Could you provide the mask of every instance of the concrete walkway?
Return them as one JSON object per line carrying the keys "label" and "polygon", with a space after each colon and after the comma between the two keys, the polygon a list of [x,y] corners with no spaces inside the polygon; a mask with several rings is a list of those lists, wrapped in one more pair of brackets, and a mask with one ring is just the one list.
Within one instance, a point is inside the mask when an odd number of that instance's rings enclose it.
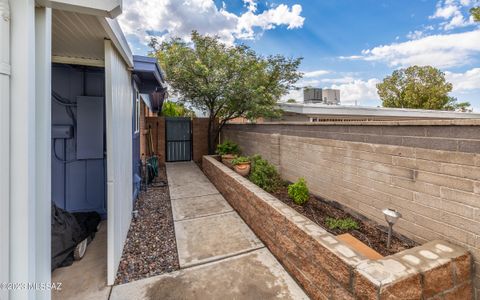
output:
{"label": "concrete walkway", "polygon": [[106,283],[107,273],[107,221],[102,221],[100,228],[92,242],[89,245],[83,259],[79,261],[75,261],[71,266],[59,268],[52,273],[52,282],[62,282],[62,288],[60,291],[52,290],[52,300],[77,299],[92,299],[105,300],[109,298],[111,287]]}
{"label": "concrete walkway", "polygon": [[179,271],[113,287],[110,299],[213,299],[309,299],[306,295],[263,244],[230,206],[213,185],[193,162],[167,164],[167,173],[171,198],[179,260],[182,269]]}

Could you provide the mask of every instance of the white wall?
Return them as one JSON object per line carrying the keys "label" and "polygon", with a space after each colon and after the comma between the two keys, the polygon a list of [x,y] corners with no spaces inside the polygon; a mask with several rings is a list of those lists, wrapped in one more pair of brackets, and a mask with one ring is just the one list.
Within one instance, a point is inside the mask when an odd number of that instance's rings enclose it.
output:
{"label": "white wall", "polygon": [[[35,250],[36,246],[35,209],[35,188],[35,104],[35,4],[33,0],[17,0],[10,1],[11,9],[11,71],[10,128],[10,254],[10,282],[35,282]],[[34,299],[35,291],[18,290],[10,292],[10,299]]]}
{"label": "white wall", "polygon": [[[35,69],[35,84],[36,88],[35,101],[35,134],[36,138],[35,142],[36,146],[35,159],[35,193],[36,197],[35,222],[36,235],[35,260],[35,277],[38,282],[50,282],[51,278],[51,67],[51,39],[52,17],[52,10],[48,8],[37,7],[35,10]],[[35,299],[51,299],[51,290],[37,290]]]}
{"label": "white wall", "polygon": [[130,226],[132,206],[132,95],[131,74],[122,58],[112,45],[111,41],[105,40],[105,67],[106,89],[106,121],[107,143],[107,188],[108,198],[107,202],[108,208],[108,285],[113,284],[121,257],[126,237]]}
{"label": "white wall", "polygon": [[[0,141],[4,141],[0,145],[0,237],[0,282],[9,282],[9,218],[10,180],[9,176],[10,168],[10,158],[9,143],[5,142],[9,141],[10,133],[10,52],[8,44],[10,40],[10,23],[8,18],[0,18],[0,44],[5,46],[0,47]],[[0,0],[0,15],[8,16],[9,12],[8,0]],[[0,289],[0,299],[7,299],[8,291]]]}
{"label": "white wall", "polygon": [[[10,51],[11,61],[10,96],[5,107],[1,108],[3,113],[6,106],[6,118],[2,115],[2,143],[0,143],[2,159],[8,158],[8,162],[2,162],[2,209],[6,209],[9,215],[2,221],[2,227],[7,221],[8,237],[1,242],[8,246],[8,267],[0,269],[1,277],[8,277],[6,280],[13,283],[46,283],[50,281],[50,167],[50,115],[51,111],[50,92],[50,81],[51,9],[35,8],[35,0],[11,0],[11,28]],[[2,299],[50,299],[50,292],[24,288],[10,291],[8,297],[2,294]],[[4,184],[10,185],[3,191]],[[2,253],[2,266],[4,257]],[[2,230],[2,236],[6,233]]]}

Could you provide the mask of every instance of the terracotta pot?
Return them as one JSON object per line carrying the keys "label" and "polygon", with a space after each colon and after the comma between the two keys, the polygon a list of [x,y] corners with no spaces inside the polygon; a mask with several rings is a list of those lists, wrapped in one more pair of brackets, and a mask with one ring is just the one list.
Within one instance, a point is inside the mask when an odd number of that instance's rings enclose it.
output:
{"label": "terracotta pot", "polygon": [[230,168],[233,168],[233,164],[232,163],[233,159],[235,159],[235,155],[229,154],[225,154],[227,155],[222,155],[221,158],[222,163],[223,163]]}
{"label": "terracotta pot", "polygon": [[241,163],[234,166],[234,170],[239,174],[245,177],[249,175],[251,167],[251,166],[250,162],[246,163]]}

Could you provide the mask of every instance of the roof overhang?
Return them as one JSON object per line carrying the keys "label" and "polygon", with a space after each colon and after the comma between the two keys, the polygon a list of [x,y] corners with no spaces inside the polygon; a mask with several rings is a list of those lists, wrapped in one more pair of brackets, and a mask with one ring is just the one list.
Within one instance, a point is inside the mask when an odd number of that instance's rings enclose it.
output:
{"label": "roof overhang", "polygon": [[139,91],[142,95],[142,98],[145,103],[152,112],[156,112],[161,111],[162,106],[167,94],[167,86],[164,80],[163,74],[156,58],[152,57],[138,56],[134,55],[133,58],[134,66],[133,70],[134,78],[137,84]]}
{"label": "roof overhang", "polygon": [[132,72],[137,75],[139,79],[145,82],[150,81],[152,85],[154,85],[162,88],[166,88],[165,79],[164,81],[163,73],[159,64],[156,58],[152,57],[134,55],[133,58],[134,67]]}
{"label": "roof overhang", "polygon": [[54,9],[52,15],[52,62],[92,66],[103,67],[105,54],[104,43],[105,39],[111,40],[115,48],[121,56],[129,68],[133,68],[133,56],[117,20],[69,11]]}
{"label": "roof overhang", "polygon": [[476,119],[480,118],[480,114],[476,113],[431,110],[413,109],[394,108],[372,107],[354,106],[336,105],[332,105],[289,103],[279,103],[279,107],[286,112],[308,115],[348,116],[381,117],[417,118],[432,119]]}
{"label": "roof overhang", "polygon": [[122,0],[36,0],[37,4],[42,6],[49,7],[56,9],[61,10],[102,17],[114,18],[118,16],[122,13]]}

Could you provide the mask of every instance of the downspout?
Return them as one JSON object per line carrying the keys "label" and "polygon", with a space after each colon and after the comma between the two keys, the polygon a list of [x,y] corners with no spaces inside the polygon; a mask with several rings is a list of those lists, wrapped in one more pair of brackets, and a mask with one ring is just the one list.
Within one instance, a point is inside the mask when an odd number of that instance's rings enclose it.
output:
{"label": "downspout", "polygon": [[[9,218],[10,202],[10,112],[10,20],[10,9],[8,0],[0,0],[0,46],[0,84],[0,171],[0,264],[0,282],[9,282],[9,270],[9,264],[10,256],[9,252],[10,242],[10,222]],[[8,299],[8,291],[5,289],[0,289],[0,299]]]}

